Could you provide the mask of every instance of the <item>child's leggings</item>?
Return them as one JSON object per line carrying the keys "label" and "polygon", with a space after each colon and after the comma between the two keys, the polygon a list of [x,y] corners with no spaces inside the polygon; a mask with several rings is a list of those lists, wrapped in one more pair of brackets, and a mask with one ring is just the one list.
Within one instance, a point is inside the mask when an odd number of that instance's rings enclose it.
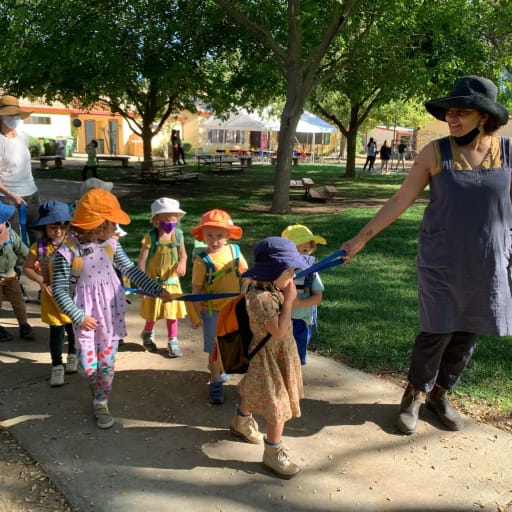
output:
{"label": "child's leggings", "polygon": [[62,365],[62,348],[64,340],[64,332],[67,332],[68,348],[68,354],[76,354],[75,343],[75,338],[73,329],[73,325],[70,323],[60,326],[50,326],[50,351],[52,363],[52,366]]}
{"label": "child's leggings", "polygon": [[89,339],[77,338],[76,342],[79,372],[88,380],[93,397],[93,404],[103,403],[107,402],[111,391],[114,377],[114,367],[115,357],[118,347],[118,340],[112,340],[111,342],[103,343],[98,342],[93,339]]}
{"label": "child's leggings", "polygon": [[[177,338],[178,332],[178,321],[175,319],[167,319],[166,322],[167,326],[168,338]],[[146,321],[144,328],[144,332],[149,332],[153,330],[156,321]]]}

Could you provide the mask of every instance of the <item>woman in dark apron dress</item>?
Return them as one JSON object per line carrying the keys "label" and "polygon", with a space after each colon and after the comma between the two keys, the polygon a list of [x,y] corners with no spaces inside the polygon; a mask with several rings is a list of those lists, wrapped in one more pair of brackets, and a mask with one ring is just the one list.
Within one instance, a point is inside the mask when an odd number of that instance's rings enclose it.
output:
{"label": "woman in dark apron dress", "polygon": [[429,101],[425,105],[428,111],[437,118],[447,123],[450,136],[430,143],[423,148],[399,190],[354,238],[341,245],[346,252],[348,261],[364,247],[368,241],[399,217],[430,184],[430,199],[420,227],[417,267],[419,296],[420,332],[415,341],[407,385],[399,407],[396,424],[400,431],[409,435],[415,433],[423,393],[426,393],[426,406],[436,414],[445,427],[451,430],[461,430],[464,421],[449,402],[446,393],[454,388],[471,358],[479,335],[494,335],[503,336],[512,334],[512,299],[510,270],[512,215],[510,166],[511,154],[509,138],[495,136],[499,127],[508,123],[508,111],[497,102],[497,88],[490,80],[474,76],[466,76],[457,81],[450,96]]}

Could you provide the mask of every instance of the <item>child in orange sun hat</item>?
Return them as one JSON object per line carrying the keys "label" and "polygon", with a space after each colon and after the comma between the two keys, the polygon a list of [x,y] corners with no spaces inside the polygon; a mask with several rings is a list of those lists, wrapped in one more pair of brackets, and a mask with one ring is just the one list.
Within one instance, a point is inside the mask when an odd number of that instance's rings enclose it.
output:
{"label": "child in orange sun hat", "polygon": [[114,377],[114,363],[119,341],[126,336],[125,314],[126,308],[125,294],[115,269],[119,271],[145,292],[169,301],[172,297],[162,286],[151,279],[128,258],[118,240],[112,237],[118,225],[130,224],[130,218],[121,208],[117,199],[113,194],[103,189],[95,188],[86,193],[78,202],[71,221],[71,230],[77,239],[61,245],[55,255],[52,294],[58,306],[73,322],[79,367],[79,371],[88,381],[92,394],[94,411],[98,428],[110,428],[114,423],[108,404]]}
{"label": "child in orange sun hat", "polygon": [[[192,235],[198,240],[206,244],[205,250],[199,252],[193,262],[192,279],[192,294],[233,293],[239,293],[241,289],[241,274],[247,270],[247,262],[241,253],[238,245],[228,243],[229,238],[240,239],[243,232],[241,227],[235,225],[228,213],[220,209],[213,209],[203,214],[199,224],[191,230]],[[214,354],[217,318],[220,309],[230,298],[193,302],[198,317],[200,317],[203,329],[204,351],[208,353],[208,367],[210,371],[209,400],[211,404],[222,404],[224,400],[223,383],[229,377],[221,374],[220,365],[218,359]],[[198,324],[193,324],[194,328],[198,328]]]}

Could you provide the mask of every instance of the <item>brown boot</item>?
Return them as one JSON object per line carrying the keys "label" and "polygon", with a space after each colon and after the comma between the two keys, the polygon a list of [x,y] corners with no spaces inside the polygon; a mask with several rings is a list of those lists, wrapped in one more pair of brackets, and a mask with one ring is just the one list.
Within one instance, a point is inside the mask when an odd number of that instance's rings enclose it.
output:
{"label": "brown boot", "polygon": [[280,476],[287,479],[291,478],[300,472],[300,468],[290,460],[286,451],[281,442],[276,446],[271,446],[265,443],[264,452],[262,464]]}
{"label": "brown boot", "polygon": [[421,391],[415,389],[412,384],[408,383],[401,400],[396,421],[396,425],[400,431],[407,435],[413,435],[416,431],[418,417],[421,404]]}
{"label": "brown boot", "polygon": [[446,396],[447,390],[436,384],[432,390],[427,394],[426,405],[429,409],[436,413],[438,417],[445,427],[446,427],[450,430],[457,431],[461,430],[464,426],[464,422],[462,418],[449,402]]}

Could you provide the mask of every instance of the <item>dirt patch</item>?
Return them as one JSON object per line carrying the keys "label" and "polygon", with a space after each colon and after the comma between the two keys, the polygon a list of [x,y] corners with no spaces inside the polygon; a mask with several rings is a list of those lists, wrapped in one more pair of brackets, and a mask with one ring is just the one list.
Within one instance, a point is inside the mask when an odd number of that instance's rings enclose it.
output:
{"label": "dirt patch", "polygon": [[10,433],[10,432],[2,428],[0,434],[0,510],[7,512],[71,512],[75,511],[64,496],[51,482],[38,463],[34,461]]}

